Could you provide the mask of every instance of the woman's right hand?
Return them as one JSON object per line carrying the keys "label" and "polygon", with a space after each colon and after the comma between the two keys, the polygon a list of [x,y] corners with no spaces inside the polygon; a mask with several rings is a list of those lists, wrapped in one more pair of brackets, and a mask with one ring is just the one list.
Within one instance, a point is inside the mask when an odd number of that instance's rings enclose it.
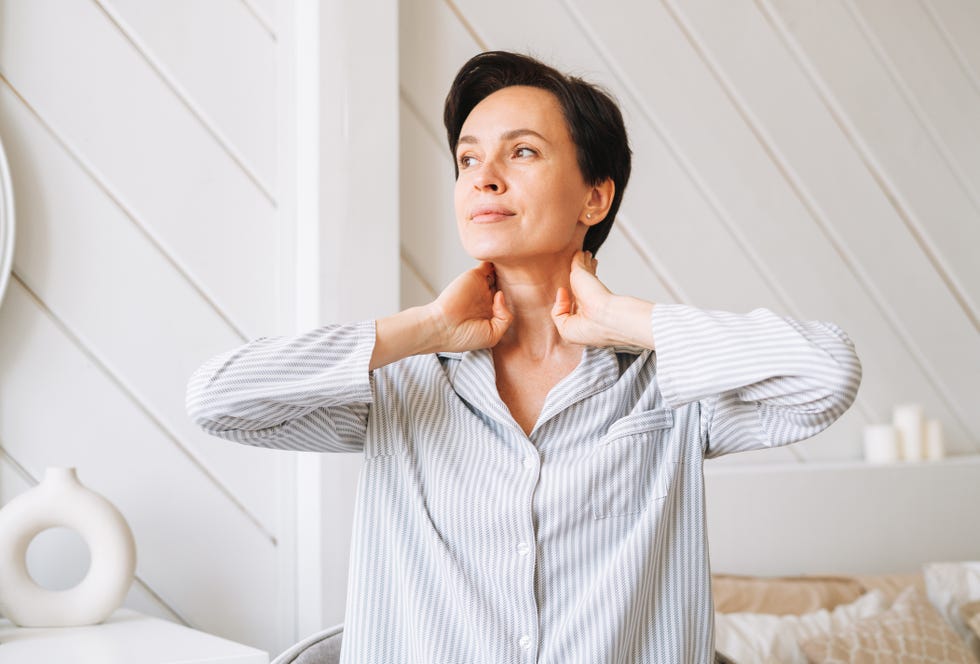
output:
{"label": "woman's right hand", "polygon": [[505,305],[503,292],[496,289],[493,263],[483,262],[476,268],[466,271],[449,284],[436,300],[424,306],[413,307],[376,321],[375,341],[368,367],[373,370],[411,355],[444,351],[456,352],[491,347],[496,345],[513,320],[513,315]]}
{"label": "woman's right hand", "polygon": [[505,304],[503,292],[496,289],[494,267],[492,263],[485,261],[478,266],[461,274],[446,287],[438,297],[426,307],[436,328],[439,350],[455,352],[480,349],[495,346],[513,320],[513,315]]}

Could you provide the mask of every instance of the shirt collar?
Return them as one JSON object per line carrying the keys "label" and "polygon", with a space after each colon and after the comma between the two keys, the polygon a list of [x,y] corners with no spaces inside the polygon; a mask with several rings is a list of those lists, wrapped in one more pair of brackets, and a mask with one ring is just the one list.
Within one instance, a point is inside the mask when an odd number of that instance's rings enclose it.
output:
{"label": "shirt collar", "polygon": [[[564,410],[578,402],[612,386],[620,377],[620,364],[617,354],[622,353],[640,355],[648,349],[627,346],[605,347],[584,346],[581,362],[574,370],[554,387],[548,395],[536,424],[530,435],[532,437],[545,423]],[[513,418],[509,410],[500,397],[496,385],[492,353],[489,348],[460,352],[438,352],[437,356],[459,363],[448,372],[452,386],[459,396],[483,413],[524,435],[523,431]]]}

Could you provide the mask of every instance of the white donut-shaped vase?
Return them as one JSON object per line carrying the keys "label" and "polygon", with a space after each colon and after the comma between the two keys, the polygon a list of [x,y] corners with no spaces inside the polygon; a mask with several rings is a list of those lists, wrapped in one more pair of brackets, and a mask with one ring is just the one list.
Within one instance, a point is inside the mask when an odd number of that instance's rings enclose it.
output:
{"label": "white donut-shaped vase", "polygon": [[[134,578],[136,559],[135,543],[131,530],[119,510],[102,496],[82,485],[78,480],[75,468],[48,468],[42,483],[9,501],[0,511],[0,611],[15,624],[25,627],[79,626],[100,623],[110,616],[123,602]],[[73,588],[59,591],[44,589],[31,578],[26,565],[27,550],[32,540],[41,532],[51,527],[65,527],[78,533],[89,547],[91,563],[85,578]]]}

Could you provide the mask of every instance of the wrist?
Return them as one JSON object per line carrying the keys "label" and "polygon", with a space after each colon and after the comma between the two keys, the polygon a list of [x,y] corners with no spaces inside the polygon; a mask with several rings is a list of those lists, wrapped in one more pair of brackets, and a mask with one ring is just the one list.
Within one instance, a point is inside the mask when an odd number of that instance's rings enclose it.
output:
{"label": "wrist", "polygon": [[434,352],[438,346],[428,310],[423,307],[412,307],[376,321],[376,331],[375,344],[369,366],[370,370],[377,368],[409,356]]}
{"label": "wrist", "polygon": [[608,316],[605,327],[609,330],[610,340],[610,345],[621,345],[655,349],[651,323],[651,316],[655,304],[638,298],[624,295],[613,295],[607,310]]}
{"label": "wrist", "polygon": [[436,307],[434,301],[427,304],[405,310],[405,314],[410,314],[415,337],[418,343],[419,350],[416,354],[434,353],[444,350],[446,346],[444,330],[445,326],[441,311]]}

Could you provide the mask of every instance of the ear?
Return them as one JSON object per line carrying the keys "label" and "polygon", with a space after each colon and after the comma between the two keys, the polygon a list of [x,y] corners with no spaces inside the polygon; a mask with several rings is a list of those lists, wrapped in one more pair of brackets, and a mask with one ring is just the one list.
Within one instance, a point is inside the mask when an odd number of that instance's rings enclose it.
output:
{"label": "ear", "polygon": [[600,183],[591,187],[588,193],[583,207],[579,216],[579,221],[588,226],[592,226],[602,221],[607,215],[615,194],[615,184],[611,178],[608,178]]}

